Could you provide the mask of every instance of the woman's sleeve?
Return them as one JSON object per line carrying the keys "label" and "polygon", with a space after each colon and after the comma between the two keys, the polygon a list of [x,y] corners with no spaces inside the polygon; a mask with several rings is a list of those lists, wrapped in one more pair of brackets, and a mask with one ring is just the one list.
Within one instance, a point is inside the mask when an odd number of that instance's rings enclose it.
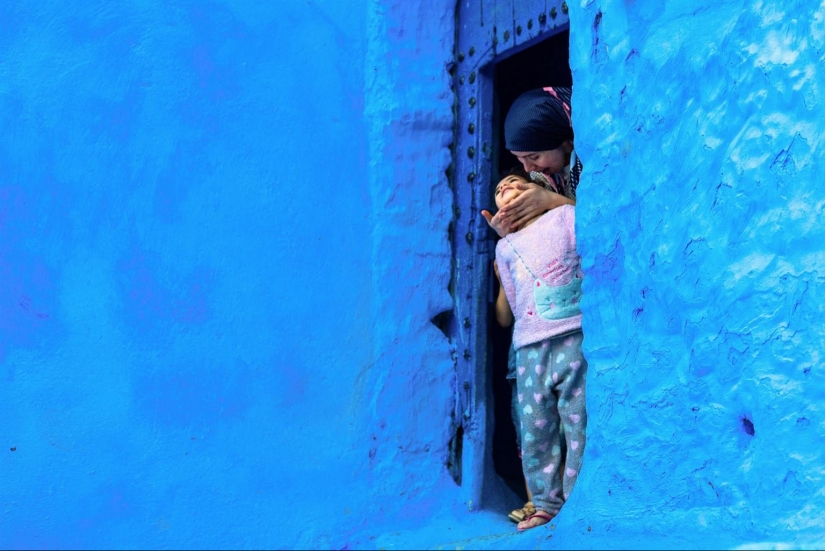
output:
{"label": "woman's sleeve", "polygon": [[579,158],[576,156],[575,162],[571,168],[568,184],[565,188],[565,196],[575,201],[576,199],[576,191],[580,178],[583,166]]}

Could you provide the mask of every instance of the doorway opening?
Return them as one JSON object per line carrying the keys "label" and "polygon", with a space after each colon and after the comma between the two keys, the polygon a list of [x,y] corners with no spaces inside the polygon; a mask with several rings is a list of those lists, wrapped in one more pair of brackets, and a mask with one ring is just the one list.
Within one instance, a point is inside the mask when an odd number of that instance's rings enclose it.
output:
{"label": "doorway opening", "polygon": [[533,88],[570,85],[568,8],[564,0],[480,0],[458,3],[454,62],[450,67],[455,95],[455,138],[449,175],[454,195],[454,215],[450,231],[453,254],[453,270],[450,288],[454,301],[452,310],[432,320],[450,337],[455,368],[454,403],[451,444],[445,464],[459,488],[461,498],[471,510],[485,509],[508,513],[526,493],[511,410],[511,384],[506,378],[511,329],[497,326],[493,306],[498,290],[493,267],[497,238],[479,212],[494,205],[493,188],[501,172],[515,165],[516,160],[504,147],[503,118],[518,95]]}
{"label": "doorway opening", "polygon": [[[565,30],[496,63],[493,70],[493,114],[494,142],[491,182],[496,183],[500,175],[520,163],[506,148],[504,141],[504,119],[515,99],[522,93],[528,90],[550,86],[572,86],[572,77],[569,65],[569,31]],[[508,367],[508,354],[511,344],[511,329],[497,326],[492,303],[488,309],[488,343],[491,361],[491,381],[493,404],[492,457],[495,474],[502,478],[508,487],[521,498],[527,500],[513,417],[512,403],[514,379],[507,379]],[[498,296],[499,286],[494,276],[491,280],[493,297]],[[492,185],[487,191],[488,204],[493,204]]]}

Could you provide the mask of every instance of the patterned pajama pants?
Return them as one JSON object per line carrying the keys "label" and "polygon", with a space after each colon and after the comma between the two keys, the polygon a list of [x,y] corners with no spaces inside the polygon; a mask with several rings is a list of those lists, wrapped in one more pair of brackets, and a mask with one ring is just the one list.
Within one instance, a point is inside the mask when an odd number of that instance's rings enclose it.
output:
{"label": "patterned pajama pants", "polygon": [[[579,330],[517,349],[517,368],[518,402],[521,409],[521,442],[523,470],[537,508],[555,516],[569,495],[580,469],[585,442],[586,419],[585,404],[585,385],[587,364],[582,352],[583,333]],[[562,458],[562,436],[566,441],[566,457]],[[559,432],[563,424],[563,437]]]}

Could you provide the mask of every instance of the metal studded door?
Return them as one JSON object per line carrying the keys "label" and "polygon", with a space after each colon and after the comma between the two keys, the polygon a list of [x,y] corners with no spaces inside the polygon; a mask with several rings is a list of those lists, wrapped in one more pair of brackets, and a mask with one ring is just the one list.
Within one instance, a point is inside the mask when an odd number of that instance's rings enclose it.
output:
{"label": "metal studded door", "polygon": [[496,65],[511,56],[568,29],[567,4],[554,0],[458,0],[457,23],[458,32],[453,77],[457,97],[456,118],[456,136],[452,179],[455,196],[455,214],[452,234],[454,257],[452,289],[455,302],[453,315],[448,325],[448,333],[455,351],[456,382],[455,434],[451,447],[450,468],[471,510],[479,507],[485,481],[492,482],[491,446],[492,428],[491,424],[488,330],[488,304],[491,298],[491,257],[494,253],[494,238],[479,211],[490,206],[492,194],[493,170],[498,168],[499,146],[498,116],[494,90]]}

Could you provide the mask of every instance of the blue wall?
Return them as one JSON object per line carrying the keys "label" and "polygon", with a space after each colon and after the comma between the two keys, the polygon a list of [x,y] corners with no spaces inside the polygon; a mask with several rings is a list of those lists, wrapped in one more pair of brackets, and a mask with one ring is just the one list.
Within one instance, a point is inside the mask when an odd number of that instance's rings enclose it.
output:
{"label": "blue wall", "polygon": [[821,545],[825,451],[822,399],[825,382],[820,355],[825,346],[823,294],[825,225],[821,224],[825,195],[821,177],[825,88],[825,5],[802,1],[719,1],[700,6],[690,0],[659,3],[605,0],[575,2],[571,43],[577,147],[587,163],[580,194],[577,229],[586,271],[586,351],[592,367],[588,379],[589,430],[585,471],[565,522],[587,521],[595,532],[638,530],[646,540],[672,546]]}
{"label": "blue wall", "polygon": [[[0,545],[7,547],[226,547],[329,546],[369,519],[401,507],[376,498],[399,493],[405,471],[388,465],[415,461],[429,471],[404,485],[413,496],[450,480],[441,467],[446,450],[450,363],[444,337],[428,320],[448,305],[449,250],[445,240],[451,201],[445,177],[451,128],[448,76],[444,71],[452,40],[452,5],[425,1],[419,11],[358,0],[318,2],[156,2],[127,2],[4,2],[0,8],[0,327],[0,473]],[[408,410],[425,408],[435,416],[411,425]],[[403,93],[394,90],[394,79],[412,82]]]}
{"label": "blue wall", "polygon": [[587,162],[579,197],[578,232],[587,273],[585,319],[590,424],[585,469],[555,527],[518,536],[499,512],[467,513],[466,495],[445,470],[454,394],[449,343],[429,319],[449,307],[451,193],[444,172],[450,161],[453,98],[446,69],[452,55],[454,5],[450,0],[274,2],[270,8],[230,1],[158,3],[136,0],[115,4],[8,2],[0,5],[0,419],[0,546],[11,548],[120,547],[580,547],[817,545],[823,500],[822,334],[823,190],[817,177],[823,133],[825,11],[801,0],[721,1],[699,9],[686,0],[659,3],[611,0],[570,2],[576,148]]}

